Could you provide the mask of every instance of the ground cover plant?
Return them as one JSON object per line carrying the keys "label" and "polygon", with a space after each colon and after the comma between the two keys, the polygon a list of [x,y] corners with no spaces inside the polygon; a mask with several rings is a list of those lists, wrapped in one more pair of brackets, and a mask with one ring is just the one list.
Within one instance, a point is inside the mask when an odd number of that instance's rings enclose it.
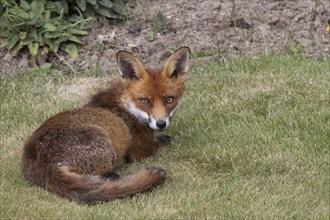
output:
{"label": "ground cover plant", "polygon": [[164,184],[146,193],[93,206],[85,206],[74,203],[31,185],[23,179],[20,170],[20,159],[24,142],[34,129],[46,118],[60,111],[80,106],[86,101],[89,93],[98,88],[110,78],[118,74],[114,71],[104,73],[94,72],[72,76],[67,76],[31,71],[0,81],[0,126],[1,140],[0,167],[1,177],[0,200],[0,219],[143,219],[166,218],[210,218],[281,219],[285,218],[312,219],[328,219],[330,207],[329,177],[330,103],[329,95],[330,64],[329,60],[315,60],[300,56],[289,56],[279,55],[254,59],[245,57],[221,63],[196,63],[191,68],[183,104],[166,132],[173,137],[173,143],[161,150],[155,155],[143,161],[124,166],[117,171],[124,176],[134,173],[143,167],[151,165],[158,165],[166,169],[169,177]]}
{"label": "ground cover plant", "polygon": [[[48,56],[50,52],[57,54],[59,49],[69,54],[72,59],[78,58],[78,49],[74,43],[83,43],[79,37],[87,35],[90,30],[90,24],[93,19],[91,16],[93,12],[110,19],[124,19],[124,2],[121,0],[86,0],[49,1],[43,0],[22,0],[18,1],[12,0],[1,0],[0,11],[0,20],[1,24],[0,31],[0,37],[4,39],[0,46],[9,50],[10,54],[14,57],[22,50],[28,48],[31,59],[31,63],[42,65],[46,63]],[[50,66],[49,62],[46,66]]]}

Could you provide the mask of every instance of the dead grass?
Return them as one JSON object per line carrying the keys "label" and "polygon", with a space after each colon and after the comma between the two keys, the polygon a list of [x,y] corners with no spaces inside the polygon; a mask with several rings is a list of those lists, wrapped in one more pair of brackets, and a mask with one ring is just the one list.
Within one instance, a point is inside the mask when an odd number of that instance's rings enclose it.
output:
{"label": "dead grass", "polygon": [[109,79],[110,78],[100,78],[88,77],[86,78],[76,79],[66,82],[62,85],[59,87],[57,96],[59,100],[73,101],[78,100],[83,98],[87,98],[92,94],[99,90],[100,89],[104,88],[104,86]]}

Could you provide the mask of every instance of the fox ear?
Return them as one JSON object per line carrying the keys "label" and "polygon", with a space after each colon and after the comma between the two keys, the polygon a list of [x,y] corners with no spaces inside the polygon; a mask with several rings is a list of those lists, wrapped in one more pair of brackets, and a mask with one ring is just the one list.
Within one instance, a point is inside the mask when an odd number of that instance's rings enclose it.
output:
{"label": "fox ear", "polygon": [[117,64],[119,68],[119,71],[122,77],[128,79],[138,79],[142,77],[145,71],[143,66],[139,59],[134,56],[130,53],[126,51],[122,50],[120,51],[118,51],[116,55],[117,60]]}
{"label": "fox ear", "polygon": [[163,74],[166,74],[167,77],[173,78],[177,78],[182,75],[186,73],[188,71],[189,63],[189,59],[190,51],[189,47],[181,47],[175,51],[168,59],[165,64],[164,71],[163,69]]}

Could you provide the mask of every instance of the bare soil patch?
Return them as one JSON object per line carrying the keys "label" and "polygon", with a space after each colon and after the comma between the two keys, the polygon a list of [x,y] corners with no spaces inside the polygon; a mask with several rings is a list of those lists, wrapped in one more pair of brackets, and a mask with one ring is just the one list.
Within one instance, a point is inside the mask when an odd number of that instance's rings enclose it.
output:
{"label": "bare soil patch", "polygon": [[[96,66],[104,72],[115,66],[115,54],[117,50],[122,49],[130,50],[147,63],[154,65],[165,60],[174,49],[183,45],[191,46],[194,58],[216,55],[215,60],[220,56],[228,57],[240,54],[255,56],[262,54],[268,54],[278,51],[286,51],[292,53],[298,53],[303,52],[315,57],[330,55],[330,32],[325,30],[330,24],[330,0],[261,0],[255,1],[233,0],[181,0],[177,1],[157,0],[147,0],[135,1],[131,0],[127,2],[128,20],[116,24],[106,21],[95,21],[90,35],[83,38],[85,43],[80,48],[80,56],[78,60],[73,61],[66,57],[67,61],[78,71],[84,71]],[[28,59],[27,54],[22,53],[14,59],[8,55],[8,51],[0,49],[0,77],[32,66]],[[59,63],[58,57],[50,57],[50,62]]]}

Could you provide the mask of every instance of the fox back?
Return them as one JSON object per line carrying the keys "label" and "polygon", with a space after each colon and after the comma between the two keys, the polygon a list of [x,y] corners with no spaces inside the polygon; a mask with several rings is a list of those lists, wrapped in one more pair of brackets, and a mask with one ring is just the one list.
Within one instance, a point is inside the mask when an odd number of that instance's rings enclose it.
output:
{"label": "fox back", "polygon": [[188,47],[181,47],[172,54],[165,63],[164,67],[159,69],[145,68],[138,58],[125,51],[118,51],[117,56],[117,62],[121,77],[110,81],[109,88],[94,95],[88,103],[83,107],[63,112],[49,118],[33,133],[24,146],[22,158],[22,171],[25,178],[32,183],[71,200],[81,203],[93,204],[133,195],[146,190],[165,181],[166,177],[166,171],[159,167],[147,167],[131,177],[122,178],[113,170],[124,163],[140,160],[151,155],[160,147],[171,142],[171,138],[166,135],[155,136],[155,131],[163,130],[169,126],[171,118],[178,109],[184,90],[184,84],[188,68],[190,51]]}

